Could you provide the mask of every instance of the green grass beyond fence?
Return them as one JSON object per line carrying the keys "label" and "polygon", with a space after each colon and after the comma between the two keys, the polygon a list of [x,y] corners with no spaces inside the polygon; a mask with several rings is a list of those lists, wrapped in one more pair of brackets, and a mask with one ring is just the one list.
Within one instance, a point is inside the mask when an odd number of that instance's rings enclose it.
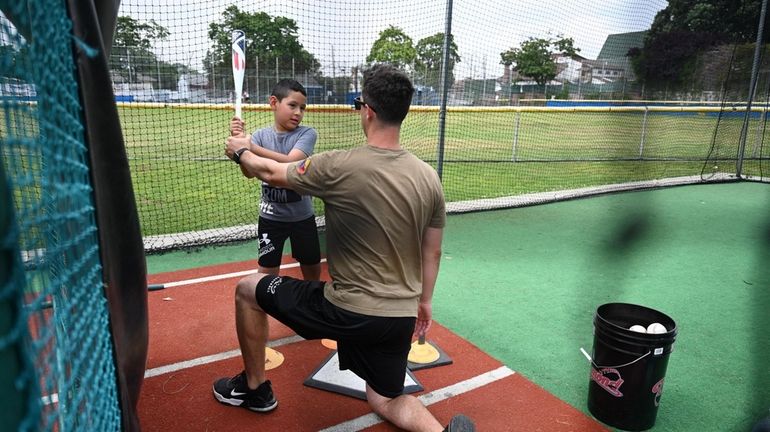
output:
{"label": "green grass beyond fence", "polygon": [[[699,175],[705,165],[708,171],[734,172],[742,118],[738,116],[718,120],[717,112],[698,111],[674,112],[634,110],[614,111],[593,109],[584,111],[534,108],[520,110],[478,109],[448,111],[444,144],[443,181],[447,202],[473,200],[637,181]],[[212,106],[194,109],[184,106],[164,106],[122,105],[120,111],[144,236],[208,229],[255,222],[259,197],[259,182],[245,179],[223,155],[223,145],[232,111]],[[317,129],[319,138],[315,152],[352,148],[365,142],[358,115],[345,106],[332,109],[310,107],[302,123]],[[437,167],[439,114],[436,109],[415,107],[403,125],[402,144],[419,157]],[[272,124],[272,114],[262,106],[252,107],[243,113],[249,131]],[[747,145],[747,157],[757,152],[755,143],[761,142],[761,123],[753,119]],[[744,163],[745,174],[757,170],[757,163],[749,158]],[[316,201],[316,211],[322,213],[322,203]]]}

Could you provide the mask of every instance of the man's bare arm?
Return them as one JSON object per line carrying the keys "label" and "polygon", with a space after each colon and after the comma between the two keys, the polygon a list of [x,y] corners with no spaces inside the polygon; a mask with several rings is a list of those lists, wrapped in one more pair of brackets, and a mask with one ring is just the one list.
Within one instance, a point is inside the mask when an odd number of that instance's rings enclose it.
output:
{"label": "man's bare arm", "polygon": [[429,302],[432,301],[433,292],[438,274],[441,256],[441,247],[443,235],[443,228],[434,228],[428,227],[423,235],[422,244],[422,294],[420,300]]}
{"label": "man's bare arm", "polygon": [[432,320],[432,300],[434,289],[438,274],[441,255],[441,247],[443,235],[443,229],[428,227],[423,235],[422,242],[422,293],[419,301],[417,322],[415,328],[415,333],[419,335],[424,335],[430,329]]}
{"label": "man's bare arm", "polygon": [[268,158],[280,162],[292,162],[302,160],[308,157],[302,150],[297,149],[293,149],[287,154],[280,153],[265,148],[255,144],[251,143],[249,148],[251,152],[261,157]]}
{"label": "man's bare arm", "polygon": [[[243,151],[240,156],[239,160],[241,169],[245,176],[250,177],[257,177],[269,184],[273,186],[282,187],[288,187],[286,171],[289,163],[283,163],[267,158],[261,157],[249,151]],[[226,141],[225,155],[232,160],[236,152],[242,149],[248,150],[248,147],[244,147],[242,141],[238,138],[232,137],[228,137]]]}

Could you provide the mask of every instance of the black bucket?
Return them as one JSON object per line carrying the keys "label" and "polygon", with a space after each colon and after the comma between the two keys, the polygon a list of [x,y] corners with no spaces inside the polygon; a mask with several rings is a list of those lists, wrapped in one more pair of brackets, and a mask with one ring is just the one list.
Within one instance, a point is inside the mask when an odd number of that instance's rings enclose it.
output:
{"label": "black bucket", "polygon": [[[594,321],[594,339],[591,371],[588,396],[588,408],[595,418],[609,425],[623,430],[640,431],[654,427],[668,361],[677,332],[676,323],[668,316],[655,310],[637,305],[621,303],[609,303],[598,307]],[[635,332],[629,329],[633,325],[647,326],[657,322],[666,328],[666,333],[652,334]]]}

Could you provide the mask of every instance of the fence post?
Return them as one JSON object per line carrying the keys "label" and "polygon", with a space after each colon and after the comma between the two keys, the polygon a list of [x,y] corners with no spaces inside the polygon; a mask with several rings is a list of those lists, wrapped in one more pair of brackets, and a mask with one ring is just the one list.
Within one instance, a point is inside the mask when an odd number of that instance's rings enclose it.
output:
{"label": "fence post", "polygon": [[512,153],[511,160],[512,162],[516,162],[516,152],[518,143],[519,131],[521,112],[520,110],[517,110],[516,114],[516,118],[514,134],[514,139],[512,149]]}
{"label": "fence post", "polygon": [[765,130],[765,126],[767,121],[767,103],[764,102],[759,123],[757,127],[757,133],[752,148],[752,158],[756,158],[761,157],[760,150],[761,150],[762,138],[764,134]]}
{"label": "fence post", "polygon": [[640,143],[639,154],[639,159],[643,159],[643,153],[645,141],[646,133],[647,118],[648,114],[649,111],[647,106],[645,106],[645,110],[644,111],[642,127]]}

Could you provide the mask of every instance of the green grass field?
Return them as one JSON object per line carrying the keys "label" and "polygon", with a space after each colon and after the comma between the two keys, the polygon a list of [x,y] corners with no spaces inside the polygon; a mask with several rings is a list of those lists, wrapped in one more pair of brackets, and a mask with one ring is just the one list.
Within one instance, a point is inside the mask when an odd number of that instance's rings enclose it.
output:
{"label": "green grass field", "polygon": [[[448,111],[444,147],[443,180],[447,201],[480,199],[626,182],[696,175],[700,174],[718,131],[711,159],[733,159],[737,154],[742,118],[722,119],[717,130],[717,116],[703,114],[675,115],[668,113],[639,113]],[[121,107],[120,111],[144,236],[255,223],[260,192],[257,181],[245,179],[235,165],[224,157],[223,150],[231,112],[227,110],[169,107],[147,108]],[[315,152],[352,148],[365,142],[356,112],[314,111],[310,108],[302,124],[316,128],[319,137]],[[413,111],[402,128],[402,142],[405,147],[435,167],[438,153],[438,113]],[[244,111],[248,131],[272,124],[272,113],[263,111]],[[735,161],[709,162],[708,170],[735,172]],[[743,165],[749,175],[757,164],[747,160]],[[750,132],[748,143],[754,143],[757,132]],[[322,213],[322,203],[316,202],[317,211]],[[753,147],[747,147],[746,155],[751,155]]]}

